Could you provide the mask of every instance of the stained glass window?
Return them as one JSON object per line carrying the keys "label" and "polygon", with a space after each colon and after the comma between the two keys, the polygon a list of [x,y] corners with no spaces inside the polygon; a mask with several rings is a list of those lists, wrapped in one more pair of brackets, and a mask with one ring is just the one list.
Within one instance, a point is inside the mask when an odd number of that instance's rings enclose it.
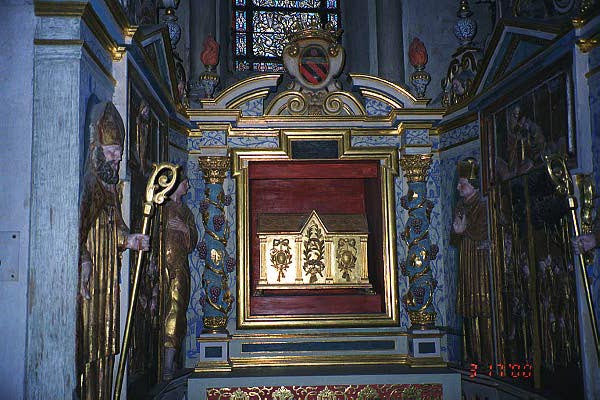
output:
{"label": "stained glass window", "polygon": [[332,22],[336,28],[340,28],[340,0],[232,0],[233,10],[232,32],[234,64],[235,70],[241,71],[280,72],[284,71],[281,56],[283,49],[287,43],[286,33],[295,22],[301,20],[304,25],[317,20],[322,25],[328,22]]}

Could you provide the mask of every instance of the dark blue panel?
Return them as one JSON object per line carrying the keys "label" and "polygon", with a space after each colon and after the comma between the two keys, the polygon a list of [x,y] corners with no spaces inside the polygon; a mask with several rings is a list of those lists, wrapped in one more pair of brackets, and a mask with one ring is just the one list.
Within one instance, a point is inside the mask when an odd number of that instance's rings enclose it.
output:
{"label": "dark blue panel", "polygon": [[205,347],[205,358],[222,358],[222,347],[218,346],[215,346],[211,347]]}
{"label": "dark blue panel", "polygon": [[280,352],[303,351],[345,351],[368,350],[395,350],[395,342],[391,340],[387,341],[370,341],[364,340],[362,341],[319,342],[282,343],[250,344],[242,344],[242,352]]}
{"label": "dark blue panel", "polygon": [[291,141],[292,157],[294,159],[339,159],[338,144],[338,140],[314,140],[312,141]]}
{"label": "dark blue panel", "polygon": [[431,342],[422,342],[418,344],[419,348],[419,353],[422,354],[431,354],[436,353],[436,348],[435,343]]}

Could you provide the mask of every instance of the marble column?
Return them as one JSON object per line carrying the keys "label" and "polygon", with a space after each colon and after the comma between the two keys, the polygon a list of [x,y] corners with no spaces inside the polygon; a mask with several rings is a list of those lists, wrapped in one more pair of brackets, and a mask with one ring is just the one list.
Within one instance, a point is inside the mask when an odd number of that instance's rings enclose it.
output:
{"label": "marble column", "polygon": [[429,235],[430,215],[434,205],[432,201],[427,199],[426,185],[432,160],[432,154],[412,154],[403,156],[399,161],[408,184],[407,194],[401,198],[401,206],[408,211],[408,218],[404,230],[399,234],[408,247],[406,260],[401,264],[401,273],[409,278],[409,288],[402,301],[409,315],[411,323],[411,329],[429,329],[434,328],[436,318],[433,303],[437,282],[433,277],[431,269],[431,262],[437,255],[438,249],[436,245],[431,245]]}
{"label": "marble column", "polygon": [[227,333],[227,320],[233,304],[233,299],[228,283],[228,277],[235,269],[235,259],[231,258],[226,249],[230,231],[230,223],[226,220],[225,207],[231,204],[231,196],[225,194],[223,190],[223,183],[230,168],[230,158],[226,156],[204,156],[199,158],[200,167],[204,174],[205,186],[205,197],[199,205],[205,232],[199,246],[200,257],[205,260],[204,271],[202,277],[202,286],[204,294],[200,301],[203,308],[203,333]]}

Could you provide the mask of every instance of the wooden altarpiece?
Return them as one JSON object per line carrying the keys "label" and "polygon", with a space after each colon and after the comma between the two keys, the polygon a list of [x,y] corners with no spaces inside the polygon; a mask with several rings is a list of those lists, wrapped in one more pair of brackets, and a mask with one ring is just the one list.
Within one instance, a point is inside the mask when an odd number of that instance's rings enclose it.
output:
{"label": "wooden altarpiece", "polygon": [[[489,60],[480,74],[482,93],[489,87],[500,88],[492,95],[482,95],[481,127],[482,171],[482,189],[488,195],[492,262],[497,365],[527,365],[530,378],[522,383],[549,390],[561,390],[559,381],[581,381],[581,359],[577,303],[576,279],[566,199],[558,194],[547,172],[544,157],[548,154],[561,154],[571,169],[577,166],[571,56],[564,47],[549,45],[554,33],[530,30],[528,34],[516,34],[509,25],[499,28],[495,35],[500,51]],[[546,57],[539,56],[545,48]],[[501,376],[511,377],[510,371]]]}

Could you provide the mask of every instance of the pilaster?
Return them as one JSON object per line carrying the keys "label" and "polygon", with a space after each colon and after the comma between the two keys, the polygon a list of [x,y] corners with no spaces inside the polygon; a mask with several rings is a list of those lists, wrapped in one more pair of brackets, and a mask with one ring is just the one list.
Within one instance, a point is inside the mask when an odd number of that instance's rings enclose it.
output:
{"label": "pilaster", "polygon": [[405,154],[399,161],[408,184],[407,194],[401,198],[401,206],[408,211],[408,219],[403,231],[399,234],[408,246],[406,261],[401,265],[402,274],[409,278],[409,290],[403,297],[403,303],[407,311],[412,325],[410,329],[429,329],[433,327],[437,315],[433,308],[434,294],[438,282],[433,277],[431,269],[431,260],[437,256],[437,247],[431,245],[429,235],[430,215],[434,205],[427,197],[426,184],[432,159],[432,154]]}
{"label": "pilaster", "polygon": [[228,352],[229,342],[229,333],[227,329],[228,317],[233,305],[233,298],[228,283],[229,274],[235,270],[235,259],[230,257],[226,249],[230,233],[230,224],[226,217],[225,207],[231,204],[231,196],[224,195],[223,184],[230,168],[230,158],[226,156],[200,156],[199,163],[205,179],[205,197],[200,206],[200,210],[204,227],[204,234],[199,246],[200,257],[205,260],[201,283],[204,294],[201,300],[203,311],[203,332],[198,338],[200,349],[200,361],[197,366],[197,370],[207,371],[214,370],[231,370]]}
{"label": "pilaster", "polygon": [[75,367],[77,294],[78,280],[78,255],[79,197],[84,141],[80,129],[80,78],[82,55],[82,43],[75,40],[71,41],[36,42],[34,53],[34,85],[30,249],[28,332],[26,362],[26,384],[25,397],[29,399],[54,398],[71,398],[77,382]]}

